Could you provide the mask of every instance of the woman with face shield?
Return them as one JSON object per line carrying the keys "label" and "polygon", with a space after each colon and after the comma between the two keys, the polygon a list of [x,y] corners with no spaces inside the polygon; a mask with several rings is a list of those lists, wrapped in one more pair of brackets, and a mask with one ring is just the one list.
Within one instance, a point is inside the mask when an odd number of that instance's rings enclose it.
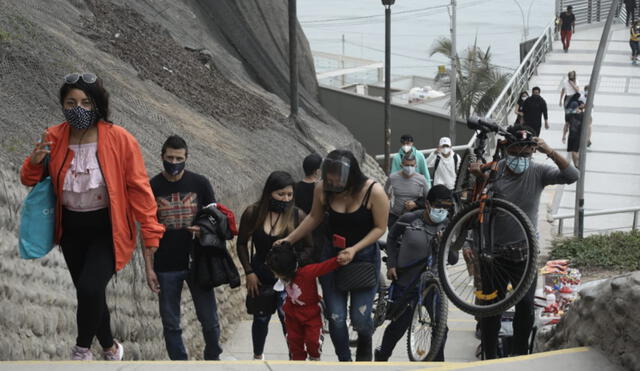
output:
{"label": "woman with face shield", "polygon": [[356,361],[372,361],[372,335],[374,330],[371,313],[374,298],[377,288],[380,265],[380,255],[376,242],[385,233],[389,209],[389,201],[381,185],[366,177],[361,171],[357,160],[349,150],[335,150],[328,154],[322,165],[322,179],[315,188],[312,209],[301,225],[284,239],[275,243],[294,243],[313,230],[327,217],[330,232],[334,243],[322,253],[325,260],[336,255],[340,263],[349,265],[320,278],[325,302],[328,313],[330,334],[337,355],[340,361],[352,361],[346,322],[347,312],[347,302],[350,301],[350,320],[358,335]]}

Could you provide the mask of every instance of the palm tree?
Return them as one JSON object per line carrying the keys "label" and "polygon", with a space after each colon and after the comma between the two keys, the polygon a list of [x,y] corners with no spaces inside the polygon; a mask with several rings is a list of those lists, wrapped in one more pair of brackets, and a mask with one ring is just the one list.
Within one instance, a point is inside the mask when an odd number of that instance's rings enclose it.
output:
{"label": "palm tree", "polygon": [[[457,99],[456,106],[456,112],[459,117],[466,118],[472,114],[481,115],[486,114],[507,83],[510,75],[502,72],[491,61],[490,46],[484,51],[475,43],[466,49],[462,57],[456,56],[457,75],[456,92]],[[430,55],[440,54],[450,58],[451,52],[451,41],[446,38],[439,38],[430,51]],[[450,89],[450,80],[445,78],[442,82],[444,88]],[[446,105],[450,107],[451,101]]]}

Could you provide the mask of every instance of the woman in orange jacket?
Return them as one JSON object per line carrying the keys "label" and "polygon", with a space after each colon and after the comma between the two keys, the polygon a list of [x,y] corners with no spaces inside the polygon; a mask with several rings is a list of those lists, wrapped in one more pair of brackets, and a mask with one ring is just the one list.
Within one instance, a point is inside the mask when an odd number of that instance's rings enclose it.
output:
{"label": "woman in orange jacket", "polygon": [[109,95],[96,75],[89,73],[72,73],[67,75],[58,95],[66,121],[45,130],[41,140],[21,167],[21,182],[29,187],[35,185],[45,172],[43,161],[49,154],[48,169],[56,197],[56,215],[55,242],[60,245],[77,293],[77,319],[78,335],[70,357],[75,360],[92,360],[90,349],[94,336],[100,341],[104,360],[122,360],[123,346],[113,339],[105,293],[106,287],[112,276],[129,262],[136,247],[136,229],[134,218],[140,223],[145,249],[156,249],[165,229],[157,220],[157,207],[150,186],[139,145],[133,136],[123,128],[109,122]]}

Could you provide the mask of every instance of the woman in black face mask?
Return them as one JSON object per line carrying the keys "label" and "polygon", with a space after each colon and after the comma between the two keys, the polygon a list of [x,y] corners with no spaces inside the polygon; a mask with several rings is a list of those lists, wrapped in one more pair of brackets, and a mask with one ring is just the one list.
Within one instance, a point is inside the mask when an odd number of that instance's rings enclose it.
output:
{"label": "woman in black face mask", "polygon": [[[252,328],[253,350],[255,359],[263,359],[263,352],[271,316],[277,309],[284,331],[284,315],[282,311],[283,299],[279,292],[274,292],[272,288],[276,282],[276,278],[266,264],[266,257],[275,241],[284,237],[293,231],[306,216],[301,210],[294,206],[293,198],[295,181],[287,172],[275,171],[268,177],[259,201],[247,207],[243,213],[240,222],[238,239],[236,244],[238,255],[246,275],[246,285],[248,293],[248,300],[259,304],[255,311]],[[311,255],[311,244],[310,235],[306,237],[293,247],[299,254],[302,262],[306,262]],[[275,305],[264,305],[271,302]],[[273,300],[265,300],[273,296]]]}
{"label": "woman in black face mask", "polygon": [[[377,246],[377,240],[386,232],[389,209],[389,201],[382,186],[362,173],[357,160],[351,151],[343,150],[334,150],[327,155],[322,166],[322,180],[315,188],[312,208],[309,215],[300,226],[279,243],[294,243],[315,229],[326,216],[331,235],[335,242],[334,246],[324,252],[325,258],[336,256],[340,264],[345,265],[354,262],[365,269],[365,273],[342,268],[320,278],[326,309],[328,314],[330,335],[339,361],[352,361],[346,319],[348,315],[354,328],[358,333],[358,340],[356,352],[356,361],[372,361],[372,336],[374,331],[372,317],[373,300],[377,289],[380,266],[380,253]],[[345,284],[351,281],[353,285]]]}
{"label": "woman in black face mask", "polygon": [[92,360],[91,346],[94,338],[98,339],[103,351],[102,357],[106,360],[122,360],[125,348],[113,338],[105,291],[112,276],[130,261],[136,248],[136,219],[140,224],[140,229],[147,253],[156,250],[165,228],[157,221],[157,206],[148,179],[140,146],[134,137],[123,128],[109,121],[109,96],[100,79],[94,73],[72,73],[65,76],[59,92],[59,101],[64,122],[46,129],[40,142],[23,164],[20,177],[23,184],[33,186],[46,174],[50,175],[56,200],[55,213],[55,242],[59,244],[77,292],[77,337],[70,356],[72,360]]}

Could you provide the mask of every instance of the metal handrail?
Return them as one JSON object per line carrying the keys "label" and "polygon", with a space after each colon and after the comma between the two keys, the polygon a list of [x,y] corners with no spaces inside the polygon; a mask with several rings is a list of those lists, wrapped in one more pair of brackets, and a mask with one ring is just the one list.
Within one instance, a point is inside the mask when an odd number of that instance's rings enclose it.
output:
{"label": "metal handrail", "polygon": [[[493,119],[503,126],[506,126],[509,113],[523,88],[527,85],[530,78],[535,72],[539,64],[544,61],[544,57],[552,48],[553,38],[553,34],[555,27],[555,23],[551,22],[539,37],[511,77],[510,79],[485,115],[485,117]],[[453,150],[465,150],[474,146],[476,137],[474,134],[466,145],[453,146]],[[429,148],[418,150],[424,154],[429,154],[438,148]],[[376,154],[375,159],[379,161],[385,156]],[[397,154],[393,154],[392,158]]]}
{"label": "metal handrail", "polygon": [[566,10],[566,7],[570,5],[573,6],[573,13],[576,18],[576,25],[596,23],[604,21],[607,17],[612,1],[617,1],[619,5],[616,10],[616,15],[619,19],[623,19],[626,14],[626,8],[622,4],[623,2],[619,0],[556,0],[555,9],[557,15]]}
{"label": "metal handrail", "polygon": [[[591,216],[597,216],[618,214],[625,213],[634,213],[633,222],[631,228],[634,231],[638,229],[638,225],[640,210],[640,206],[636,206],[634,207],[618,208],[601,210],[593,211],[589,211],[584,213],[584,217]],[[555,214],[557,215],[552,215],[549,221],[552,222],[559,219],[558,235],[561,235],[563,228],[565,219],[571,219],[575,218],[575,214]]]}
{"label": "metal handrail", "polygon": [[508,116],[524,87],[527,86],[531,76],[535,74],[540,63],[544,62],[544,58],[548,52],[552,50],[553,38],[555,27],[555,21],[549,23],[527,54],[511,77],[509,81],[484,117],[493,119],[501,125],[507,124]]}

